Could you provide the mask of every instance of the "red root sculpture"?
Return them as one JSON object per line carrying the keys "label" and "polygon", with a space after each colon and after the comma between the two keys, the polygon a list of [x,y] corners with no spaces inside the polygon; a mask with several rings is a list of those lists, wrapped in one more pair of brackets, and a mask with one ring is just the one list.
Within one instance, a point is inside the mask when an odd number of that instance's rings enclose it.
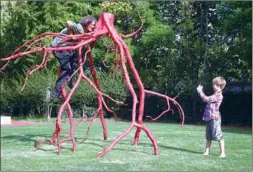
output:
{"label": "red root sculpture", "polygon": [[[78,50],[78,59],[79,67],[74,74],[78,73],[78,79],[68,95],[64,87],[62,90],[64,101],[59,110],[56,122],[56,127],[51,139],[44,140],[38,143],[35,150],[39,149],[40,144],[46,142],[58,147],[58,153],[61,154],[61,143],[68,141],[72,141],[72,150],[76,152],[76,145],[74,137],[73,114],[69,102],[74,92],[82,80],[84,80],[90,84],[97,94],[98,108],[91,121],[99,114],[103,130],[104,139],[107,140],[107,128],[104,120],[103,109],[104,108],[109,112],[113,113],[116,118],[116,114],[106,105],[104,98],[107,98],[112,101],[119,104],[124,105],[123,102],[115,100],[101,91],[99,81],[96,76],[93,59],[91,55],[91,50],[93,47],[96,40],[105,35],[111,38],[114,45],[113,49],[115,50],[114,61],[115,66],[118,62],[123,75],[124,81],[133,99],[132,108],[132,120],[128,129],[119,136],[96,157],[99,158],[103,156],[115,146],[121,139],[125,137],[136,127],[136,130],[133,144],[138,145],[140,134],[142,130],[145,132],[152,143],[154,148],[154,152],[157,156],[159,154],[158,149],[157,142],[150,130],[143,124],[144,104],[145,95],[149,94],[160,97],[167,101],[167,109],[156,118],[151,120],[156,120],[167,112],[171,110],[170,103],[172,103],[177,107],[182,121],[181,126],[184,124],[184,113],[178,102],[174,98],[152,91],[146,90],[136,69],[131,55],[127,46],[123,39],[130,38],[140,31],[143,25],[143,20],[141,26],[138,30],[128,35],[119,34],[114,26],[114,15],[110,13],[102,13],[99,18],[95,31],[79,35],[68,35],[53,33],[44,33],[27,42],[14,51],[14,52],[10,57],[4,58],[0,58],[0,61],[8,61],[1,69],[3,70],[8,65],[10,61],[30,54],[39,53],[45,53],[42,62],[28,70],[24,86],[26,83],[26,79],[35,71],[46,67],[48,61],[53,51],[72,50]],[[59,36],[65,39],[60,43],[68,43],[70,46],[56,48],[48,47],[37,47],[39,42],[47,37]],[[70,131],[67,132],[61,128],[61,120],[62,114],[65,108],[67,108],[69,115]],[[94,83],[85,75],[82,67],[85,62],[87,57],[89,58],[91,72],[94,82]],[[132,83],[129,77],[129,72],[133,73],[133,78],[137,85],[139,90],[139,95],[137,96]],[[83,59],[82,48],[87,45],[89,48]],[[69,134],[69,138],[61,139],[61,131]],[[24,52],[19,52],[25,47],[27,47]],[[86,135],[86,139],[88,134],[90,123]],[[126,68],[128,63],[130,71]],[[59,74],[61,72],[59,68]],[[138,104],[138,110],[136,109]]]}

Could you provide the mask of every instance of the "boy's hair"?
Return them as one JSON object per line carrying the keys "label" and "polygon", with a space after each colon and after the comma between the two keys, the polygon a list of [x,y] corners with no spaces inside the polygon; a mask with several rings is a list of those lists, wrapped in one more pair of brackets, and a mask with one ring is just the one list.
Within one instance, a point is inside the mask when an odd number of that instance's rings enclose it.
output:
{"label": "boy's hair", "polygon": [[213,84],[219,86],[221,89],[222,91],[226,85],[226,80],[222,77],[218,76],[220,77],[215,77],[212,81]]}

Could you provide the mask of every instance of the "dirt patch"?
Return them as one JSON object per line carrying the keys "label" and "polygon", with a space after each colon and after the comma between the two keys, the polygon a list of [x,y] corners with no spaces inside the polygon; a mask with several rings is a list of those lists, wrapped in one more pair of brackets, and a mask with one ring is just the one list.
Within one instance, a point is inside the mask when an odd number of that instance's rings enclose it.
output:
{"label": "dirt patch", "polygon": [[[55,122],[34,122],[22,120],[11,120],[11,124],[1,124],[1,126],[22,126],[35,125],[50,124],[55,124]],[[80,123],[86,124],[88,123],[87,119],[83,119],[82,118],[74,120],[74,124],[77,125],[82,124]],[[92,122],[95,123],[99,123],[101,122],[99,118],[97,118]],[[105,121],[106,123],[115,122],[114,120],[106,119]],[[62,120],[62,123],[69,123],[69,121],[67,120]]]}
{"label": "dirt patch", "polygon": [[1,126],[20,126],[35,125],[46,124],[50,124],[50,122],[37,122],[25,121],[21,120],[23,121],[13,120],[11,120],[11,124],[1,124]]}

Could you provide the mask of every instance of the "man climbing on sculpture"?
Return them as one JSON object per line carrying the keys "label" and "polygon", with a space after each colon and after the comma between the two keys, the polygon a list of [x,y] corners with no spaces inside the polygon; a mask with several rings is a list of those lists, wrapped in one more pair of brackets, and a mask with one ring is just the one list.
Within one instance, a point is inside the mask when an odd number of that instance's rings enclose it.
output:
{"label": "man climbing on sculpture", "polygon": [[[61,94],[62,86],[63,88],[65,84],[69,79],[68,85],[71,89],[74,86],[73,81],[71,77],[75,70],[75,62],[77,59],[77,52],[76,50],[72,50],[68,51],[69,50],[65,50],[63,51],[54,51],[53,53],[54,55],[58,60],[60,64],[61,70],[61,74],[59,75],[57,80],[52,94],[52,97],[55,101],[55,98],[59,98]],[[67,27],[63,29],[60,33],[63,34],[74,34],[72,35],[78,34],[82,34],[86,33],[91,32],[95,29],[97,21],[94,17],[90,16],[85,16],[77,24],[71,21],[67,21]],[[63,41],[63,38],[59,37],[55,37],[51,44],[51,47],[63,47],[68,45],[64,44],[59,45],[59,43]]]}

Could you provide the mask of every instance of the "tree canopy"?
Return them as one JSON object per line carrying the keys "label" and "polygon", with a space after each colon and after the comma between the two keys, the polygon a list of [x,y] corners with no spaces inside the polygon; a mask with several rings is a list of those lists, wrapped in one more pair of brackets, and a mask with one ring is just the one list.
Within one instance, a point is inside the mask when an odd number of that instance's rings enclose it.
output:
{"label": "tree canopy", "polygon": [[[71,20],[77,23],[84,15],[92,15],[97,18],[101,12],[110,12],[116,15],[115,25],[119,32],[125,34],[130,33],[137,29],[141,23],[138,13],[145,22],[144,26],[140,32],[132,38],[126,41],[134,59],[135,64],[146,87],[150,88],[169,95],[174,95],[183,90],[186,95],[193,96],[193,91],[200,82],[204,84],[211,83],[212,78],[219,75],[225,77],[228,82],[246,82],[251,83],[252,73],[252,1],[130,1],[106,1],[1,1],[1,23],[0,58],[9,56],[15,49],[26,41],[44,32],[60,32],[66,25],[66,20]],[[31,66],[38,63],[42,58],[38,55],[35,55],[17,60],[8,67],[5,72],[0,74],[1,80],[1,91],[10,96],[11,86],[22,85],[22,80],[25,75],[25,70]],[[107,61],[106,61],[108,68],[102,65],[107,50],[102,41],[98,39],[92,53],[93,53],[97,67],[103,67],[104,73],[109,75],[111,72],[112,57],[113,53],[109,52]],[[55,58],[51,58],[47,71],[42,73],[40,77],[52,78],[51,87],[56,78],[56,70],[58,66],[58,62]],[[125,88],[121,84],[120,77],[112,77],[118,84],[118,92]],[[1,106],[10,107],[6,98],[1,97]],[[41,79],[35,77],[33,83],[40,83]],[[44,45],[49,46],[51,40],[47,40]],[[114,83],[105,80],[109,85]],[[41,90],[45,88],[47,84],[41,87]],[[127,97],[124,92],[122,98]],[[109,45],[111,40],[107,39]]]}

